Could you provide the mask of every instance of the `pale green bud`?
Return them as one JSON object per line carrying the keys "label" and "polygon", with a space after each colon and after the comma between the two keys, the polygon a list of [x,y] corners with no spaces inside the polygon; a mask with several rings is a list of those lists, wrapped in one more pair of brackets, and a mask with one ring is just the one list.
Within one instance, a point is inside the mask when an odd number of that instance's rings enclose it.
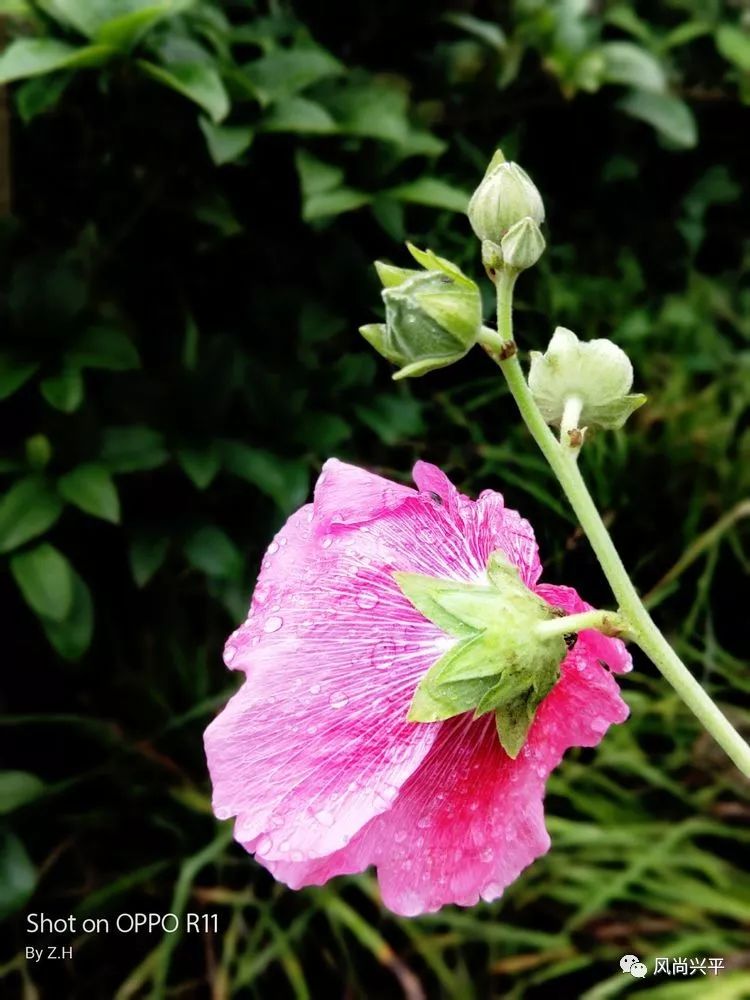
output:
{"label": "pale green bud", "polygon": [[525,217],[510,228],[501,241],[500,247],[504,264],[513,269],[520,271],[532,267],[539,259],[544,251],[546,244],[538,224],[531,217]]}
{"label": "pale green bud", "polygon": [[500,244],[504,236],[515,224],[528,217],[538,226],[542,224],[545,217],[544,206],[538,190],[526,172],[517,164],[505,161],[502,153],[498,150],[490,163],[484,178],[469,201],[468,214],[471,225],[478,238]]}
{"label": "pale green bud", "polygon": [[643,394],[630,394],[633,380],[633,367],[627,356],[617,345],[606,339],[597,339],[582,343],[572,331],[558,326],[545,353],[531,352],[529,387],[546,421],[553,425],[560,425],[566,412],[574,412],[577,418],[574,425],[581,428],[596,426],[609,429],[621,428],[631,413],[645,402],[646,398]]}
{"label": "pale green bud", "polygon": [[369,324],[360,328],[360,332],[379,353],[401,368],[393,378],[415,377],[448,365],[462,358],[476,342],[482,323],[481,296],[477,285],[450,262],[428,251],[421,251],[409,245],[410,253],[427,269],[422,271],[395,267],[378,261],[375,265],[384,288],[382,294],[386,311],[386,324]]}

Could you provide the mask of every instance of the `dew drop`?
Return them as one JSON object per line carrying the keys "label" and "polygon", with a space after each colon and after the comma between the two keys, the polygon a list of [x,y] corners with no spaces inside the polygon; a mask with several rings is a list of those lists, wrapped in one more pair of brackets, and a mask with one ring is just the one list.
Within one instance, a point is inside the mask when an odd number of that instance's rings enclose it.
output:
{"label": "dew drop", "polygon": [[431,824],[431,819],[428,815],[424,815],[418,820],[417,825],[419,828],[424,829],[429,828]]}
{"label": "dew drop", "polygon": [[272,541],[269,545],[267,549],[267,555],[273,555],[279,550],[279,545],[276,541]]}
{"label": "dew drop", "polygon": [[235,657],[237,652],[237,648],[233,645],[229,645],[225,648],[224,655],[224,660],[227,665],[231,664]]}
{"label": "dew drop", "polygon": [[318,683],[314,683],[316,684],[311,685],[309,689],[310,694],[315,694],[319,693],[321,689],[321,685]]}
{"label": "dew drop", "polygon": [[332,540],[330,537],[326,537],[322,542],[322,547],[327,549],[328,548],[332,545]]}
{"label": "dew drop", "polygon": [[282,618],[278,616],[272,616],[267,619],[264,625],[264,631],[267,633],[273,633],[279,630],[283,624]]}
{"label": "dew drop", "polygon": [[272,839],[267,836],[261,839],[256,848],[256,853],[261,854],[261,855],[266,853],[270,850],[273,845]]}
{"label": "dew drop", "polygon": [[215,813],[216,817],[220,820],[224,820],[228,818],[232,815],[231,809],[227,807],[222,807],[215,808]]}
{"label": "dew drop", "polygon": [[315,818],[321,825],[328,827],[332,826],[334,822],[334,817],[331,812],[325,810],[321,810],[313,814]]}
{"label": "dew drop", "polygon": [[359,607],[364,610],[369,610],[375,607],[378,602],[378,598],[374,595],[368,592],[364,592],[357,597],[356,602]]}
{"label": "dew drop", "polygon": [[604,733],[607,729],[609,724],[607,719],[599,716],[592,719],[590,723],[590,728],[596,733]]}
{"label": "dew drop", "polygon": [[490,847],[485,847],[481,852],[479,856],[480,860],[485,863],[491,862],[494,856],[494,850]]}
{"label": "dew drop", "polygon": [[339,709],[347,705],[349,700],[347,695],[342,692],[338,692],[331,695],[329,701],[329,705],[333,708]]}
{"label": "dew drop", "polygon": [[397,843],[401,843],[406,839],[407,835],[406,830],[402,829],[397,831],[394,835],[394,841]]}

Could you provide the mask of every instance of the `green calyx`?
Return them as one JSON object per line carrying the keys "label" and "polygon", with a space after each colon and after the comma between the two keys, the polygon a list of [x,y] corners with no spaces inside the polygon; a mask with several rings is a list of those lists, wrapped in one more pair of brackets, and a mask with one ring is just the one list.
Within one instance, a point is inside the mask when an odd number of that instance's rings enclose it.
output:
{"label": "green calyx", "polygon": [[386,309],[386,322],[382,324],[369,324],[360,328],[360,332],[378,352],[399,367],[393,379],[418,376],[452,363],[463,357],[476,342],[481,326],[481,298],[478,286],[453,264],[430,251],[423,251],[407,243],[412,256],[423,266],[424,270],[402,268],[380,262],[375,265],[383,287],[382,294]]}
{"label": "green calyx", "polygon": [[457,641],[429,670],[417,687],[408,714],[409,721],[425,723],[439,721],[470,711],[477,717],[494,711],[499,742],[511,758],[515,758],[523,746],[539,706],[560,677],[560,665],[568,650],[561,635],[544,636],[536,634],[535,625],[558,616],[556,612],[523,584],[516,570],[499,551],[490,556],[487,568],[487,584],[471,584],[408,573],[394,573],[396,580],[403,593],[419,611]]}

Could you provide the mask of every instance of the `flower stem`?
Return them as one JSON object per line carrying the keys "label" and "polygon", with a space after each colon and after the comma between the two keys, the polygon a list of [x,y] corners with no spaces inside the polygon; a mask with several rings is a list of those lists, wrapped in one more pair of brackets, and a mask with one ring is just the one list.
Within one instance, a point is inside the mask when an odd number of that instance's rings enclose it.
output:
{"label": "flower stem", "polygon": [[483,328],[479,341],[501,369],[526,425],[550,465],[569,501],[591,545],[618,603],[630,636],[648,656],[742,773],[750,778],[750,747],[742,738],[672,648],[647,611],[634,586],[593,500],[577,465],[575,451],[562,447],[546,423],[530,391],[518,359],[513,339],[512,312],[512,294],[517,274],[503,268],[496,277],[498,332]]}
{"label": "flower stem", "polygon": [[554,636],[565,635],[579,632],[586,629],[595,629],[608,636],[624,636],[628,628],[628,623],[617,613],[604,610],[593,610],[560,617],[554,617],[536,624],[534,630],[540,638],[550,638]]}

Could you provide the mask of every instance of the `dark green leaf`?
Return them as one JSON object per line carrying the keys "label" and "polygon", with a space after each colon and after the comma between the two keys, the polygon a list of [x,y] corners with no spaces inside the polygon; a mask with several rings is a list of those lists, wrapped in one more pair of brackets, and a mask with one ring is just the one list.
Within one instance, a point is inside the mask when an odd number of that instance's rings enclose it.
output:
{"label": "dark green leaf", "polygon": [[228,114],[230,106],[229,98],[217,68],[202,62],[172,63],[166,68],[145,60],[138,60],[137,64],[148,76],[188,98],[205,110],[213,122],[220,122]]}
{"label": "dark green leaf", "polygon": [[30,362],[19,362],[3,351],[0,355],[0,400],[8,398],[30,378],[38,368],[38,363]]}
{"label": "dark green leaf", "polygon": [[324,79],[340,75],[344,71],[344,67],[326,51],[316,48],[300,48],[289,50],[277,50],[245,66],[244,70],[256,92],[265,103],[282,100],[291,97],[312,84]]}
{"label": "dark green leaf", "polygon": [[76,572],[72,570],[73,578],[73,599],[71,608],[66,618],[60,622],[55,622],[49,619],[40,619],[48,640],[62,658],[69,660],[79,659],[87,650],[92,639],[94,621],[92,600],[88,587]]}
{"label": "dark green leaf", "polygon": [[224,579],[235,579],[240,576],[242,569],[242,557],[237,548],[225,532],[212,524],[199,529],[189,538],[184,547],[185,554],[191,564],[209,576]]}
{"label": "dark green leaf", "polygon": [[668,141],[680,148],[693,148],[697,142],[697,126],[691,109],[685,102],[671,95],[653,93],[641,90],[634,90],[619,103],[620,110],[649,124]]}
{"label": "dark green leaf", "polygon": [[58,622],[66,618],[72,608],[73,594],[72,569],[67,559],[51,545],[45,543],[31,550],[14,556],[10,562],[11,572],[28,605],[40,616]]}
{"label": "dark green leaf", "polygon": [[32,78],[17,87],[15,94],[15,100],[21,120],[26,124],[39,115],[53,108],[59,100],[72,77],[73,73],[62,71]]}
{"label": "dark green leaf", "polygon": [[66,368],[57,375],[46,378],[40,384],[40,390],[46,401],[55,408],[65,413],[74,412],[80,405],[83,399],[84,387],[83,381],[80,371],[74,368]]}
{"label": "dark green leaf", "polygon": [[114,50],[107,45],[96,45],[79,48],[51,38],[21,38],[12,42],[0,56],[0,84],[28,78],[63,69],[71,69],[97,65],[111,57]]}
{"label": "dark green leaf", "polygon": [[105,326],[96,326],[88,329],[76,339],[66,356],[69,364],[76,367],[84,367],[117,371],[131,370],[140,367],[140,358],[138,352],[129,337],[119,329]]}
{"label": "dark green leaf", "polygon": [[730,24],[723,24],[718,27],[716,34],[716,45],[722,56],[743,72],[750,73],[750,32]]}
{"label": "dark green leaf", "polygon": [[0,772],[0,815],[5,815],[27,804],[40,796],[45,791],[45,784],[35,775],[28,772],[9,770]]}
{"label": "dark green leaf", "polygon": [[89,514],[115,523],[119,522],[120,508],[117,490],[109,471],[103,466],[92,463],[87,463],[78,467],[60,478],[58,485],[59,492],[67,500]]}
{"label": "dark green leaf", "polygon": [[468,205],[470,194],[466,191],[448,184],[438,179],[427,177],[423,177],[416,180],[384,192],[391,197],[404,201],[444,209],[458,213],[465,213]]}
{"label": "dark green leaf", "polygon": [[199,124],[205,138],[212,161],[217,165],[222,165],[238,159],[250,146],[254,137],[254,129],[247,126],[234,126],[218,125],[204,117],[199,118]]}
{"label": "dark green leaf", "polygon": [[101,458],[111,472],[132,472],[152,469],[164,464],[169,456],[164,446],[163,435],[147,427],[135,425],[120,427],[111,427],[104,430],[101,454]]}
{"label": "dark green leaf", "polygon": [[251,447],[240,442],[227,441],[222,444],[222,452],[225,468],[231,473],[242,478],[251,483],[272,499],[283,513],[288,513],[300,506],[307,497],[309,485],[309,470],[304,462],[284,459],[264,450]]}
{"label": "dark green leaf", "polygon": [[4,919],[24,907],[34,892],[37,878],[34,866],[21,841],[9,831],[0,830],[0,919]]}
{"label": "dark green leaf", "polygon": [[156,537],[142,536],[136,538],[131,544],[129,556],[132,575],[138,587],[144,587],[162,565],[165,559],[170,541],[167,537]]}
{"label": "dark green leaf", "polygon": [[197,488],[203,490],[211,483],[221,466],[221,457],[216,447],[212,446],[202,450],[185,448],[178,449],[177,456],[179,464]]}
{"label": "dark green leaf", "polygon": [[43,533],[56,522],[63,508],[63,504],[59,497],[51,490],[45,480],[38,476],[31,476],[14,484],[0,500],[0,552],[7,552]]}
{"label": "dark green leaf", "polygon": [[274,106],[272,110],[264,119],[262,123],[263,130],[267,132],[287,132],[301,134],[331,134],[338,131],[336,123],[327,110],[319,104],[308,99],[300,97],[292,97]]}

